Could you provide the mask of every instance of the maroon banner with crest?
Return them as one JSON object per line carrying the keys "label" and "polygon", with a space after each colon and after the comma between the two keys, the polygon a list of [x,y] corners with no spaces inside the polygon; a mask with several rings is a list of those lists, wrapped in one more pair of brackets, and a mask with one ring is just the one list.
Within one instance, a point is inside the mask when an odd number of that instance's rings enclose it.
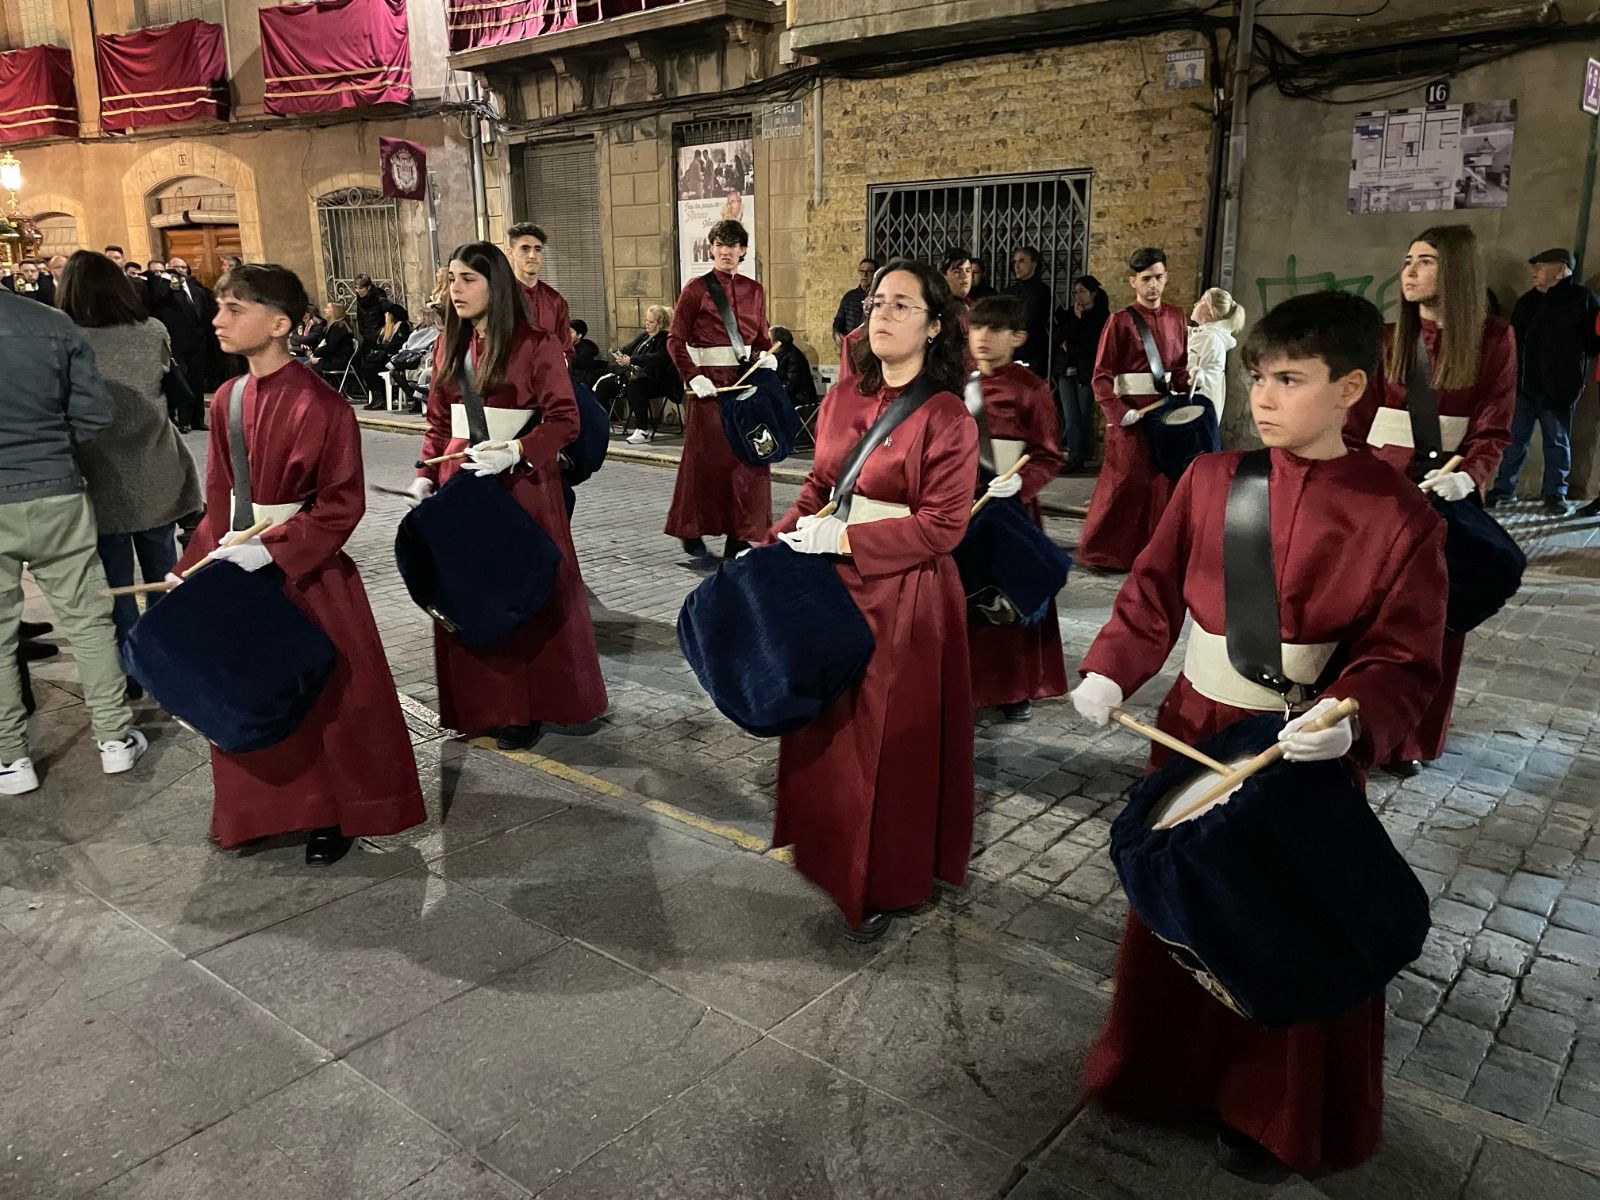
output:
{"label": "maroon banner with crest", "polygon": [[260,22],[266,112],[277,114],[321,112],[388,103],[407,104],[412,94],[406,0],[319,0],[313,3],[261,9]]}
{"label": "maroon banner with crest", "polygon": [[96,37],[97,68],[101,95],[101,126],[107,130],[120,130],[206,118],[221,119],[227,115],[227,66],[221,25],[189,19],[167,26]]}
{"label": "maroon banner with crest", "polygon": [[382,194],[387,197],[420,200],[426,198],[427,180],[426,149],[416,141],[379,136],[380,171],[382,182]]}
{"label": "maroon banner with crest", "polygon": [[50,137],[76,137],[79,131],[71,52],[59,47],[42,45],[0,54],[0,143]]}

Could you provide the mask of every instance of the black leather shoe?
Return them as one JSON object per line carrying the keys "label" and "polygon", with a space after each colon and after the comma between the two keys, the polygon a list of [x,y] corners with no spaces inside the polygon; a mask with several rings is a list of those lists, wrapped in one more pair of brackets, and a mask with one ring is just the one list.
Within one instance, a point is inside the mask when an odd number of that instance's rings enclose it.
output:
{"label": "black leather shoe", "polygon": [[1219,1164],[1229,1173],[1245,1180],[1264,1183],[1283,1180],[1289,1175],[1287,1168],[1264,1147],[1237,1130],[1225,1125],[1217,1134],[1216,1155]]}
{"label": "black leather shoe", "polygon": [[1595,498],[1577,510],[1577,515],[1586,518],[1600,516],[1600,498]]}
{"label": "black leather shoe", "polygon": [[1413,759],[1405,759],[1383,764],[1380,769],[1391,776],[1404,779],[1414,777],[1420,773],[1424,765],[1422,761]]}
{"label": "black leather shoe", "polygon": [[723,556],[725,560],[730,561],[734,559],[742,552],[751,548],[751,544],[745,541],[729,538],[726,543]]}
{"label": "black leather shoe", "polygon": [[1033,708],[1031,700],[1024,700],[1017,703],[999,706],[1005,721],[1016,723],[1023,723],[1031,721],[1033,716]]}
{"label": "black leather shoe", "polygon": [[511,751],[530,749],[538,740],[542,731],[542,722],[536,722],[525,725],[498,727],[490,731],[496,738],[496,749]]}
{"label": "black leather shoe", "polygon": [[381,400],[375,400],[369,402],[363,406],[364,411],[382,411],[386,406],[385,402]]}
{"label": "black leather shoe", "polygon": [[20,640],[36,639],[47,635],[53,632],[53,625],[46,622],[32,622],[24,620],[19,623],[18,635]]}
{"label": "black leather shoe", "polygon": [[682,539],[681,543],[685,554],[692,558],[697,559],[709,557],[709,553],[703,539],[698,538]]}
{"label": "black leather shoe", "polygon": [[145,697],[145,692],[141,685],[134,679],[128,678],[126,682],[125,695],[125,700],[130,703],[141,701]]}
{"label": "black leather shoe", "polygon": [[875,942],[883,938],[889,930],[893,919],[889,913],[880,911],[867,911],[860,926],[854,928],[846,927],[845,934],[847,939],[860,943],[868,943]]}
{"label": "black leather shoe", "polygon": [[1570,506],[1564,498],[1556,496],[1548,496],[1543,499],[1542,507],[1546,514],[1565,517],[1570,514]]}
{"label": "black leather shoe", "polygon": [[338,826],[321,828],[312,831],[306,846],[306,865],[311,866],[327,866],[335,864],[346,855],[354,843],[354,839],[342,835]]}
{"label": "black leather shoe", "polygon": [[19,642],[19,652],[22,658],[27,661],[39,661],[55,657],[59,652],[58,647],[47,643],[26,640]]}
{"label": "black leather shoe", "polygon": [[1491,491],[1484,497],[1484,507],[1487,509],[1493,509],[1499,506],[1507,497],[1497,492]]}

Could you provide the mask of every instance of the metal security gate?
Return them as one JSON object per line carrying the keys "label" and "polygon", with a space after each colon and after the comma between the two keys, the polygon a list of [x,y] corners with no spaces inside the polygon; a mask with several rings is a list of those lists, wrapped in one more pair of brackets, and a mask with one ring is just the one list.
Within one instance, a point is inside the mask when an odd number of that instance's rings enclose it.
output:
{"label": "metal security gate", "polygon": [[965,247],[988,263],[988,284],[1002,291],[1011,279],[1010,257],[1015,250],[1031,245],[1041,252],[1040,278],[1049,285],[1057,307],[1070,302],[1072,280],[1087,271],[1091,173],[1087,171],[1065,172],[870,186],[868,200],[868,254],[882,261],[895,255],[937,264],[948,248]]}
{"label": "metal security gate", "polygon": [[541,279],[560,292],[567,303],[572,318],[586,321],[590,338],[603,348],[609,343],[609,323],[597,185],[596,150],[591,139],[553,144],[531,144],[523,147],[520,160],[522,207],[518,218],[536,223],[548,236]]}
{"label": "metal security gate", "polygon": [[370,188],[350,187],[323,195],[316,200],[325,280],[325,299],[352,307],[355,303],[354,277],[365,273],[395,302],[407,307],[401,251],[401,235],[397,202]]}

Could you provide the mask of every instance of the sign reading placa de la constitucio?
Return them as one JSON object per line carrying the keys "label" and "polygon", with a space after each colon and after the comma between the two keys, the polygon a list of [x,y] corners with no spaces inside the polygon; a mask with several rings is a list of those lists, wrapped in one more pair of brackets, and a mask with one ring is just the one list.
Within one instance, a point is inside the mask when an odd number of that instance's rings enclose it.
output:
{"label": "sign reading placa de la constitucio", "polygon": [[1582,108],[1585,113],[1600,114],[1600,60],[1588,58],[1582,97]]}
{"label": "sign reading placa de la constitucio", "polygon": [[763,106],[761,114],[761,138],[768,139],[802,136],[804,124],[803,101],[785,102]]}

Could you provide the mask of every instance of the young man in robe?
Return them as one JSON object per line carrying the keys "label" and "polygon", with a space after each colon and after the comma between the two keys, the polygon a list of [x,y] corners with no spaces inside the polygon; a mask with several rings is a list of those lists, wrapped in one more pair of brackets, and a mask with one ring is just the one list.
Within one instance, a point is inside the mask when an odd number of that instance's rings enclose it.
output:
{"label": "young man in robe", "polygon": [[1154,466],[1144,431],[1138,428],[1140,410],[1162,398],[1145,346],[1140,323],[1151,331],[1167,380],[1167,392],[1185,393],[1189,386],[1186,363],[1188,326],[1183,310],[1162,300],[1168,281],[1165,253],[1158,248],[1144,247],[1130,255],[1128,280],[1135,302],[1112,316],[1102,334],[1092,378],[1092,390],[1107,419],[1104,459],[1080,537],[1077,560],[1082,567],[1126,573],[1158,524],[1173,486]]}
{"label": "young man in robe", "polygon": [[529,318],[534,327],[555,337],[566,359],[570,364],[572,338],[569,306],[560,293],[541,279],[544,254],[548,239],[544,230],[530,221],[513,224],[508,231],[509,258],[526,302]]}
{"label": "young man in robe", "polygon": [[[684,446],[665,532],[681,541],[686,554],[700,563],[708,558],[705,535],[726,535],[724,558],[729,559],[765,537],[772,520],[770,470],[767,465],[751,466],[737,458],[722,427],[717,388],[734,384],[745,372],[752,357],[763,368],[776,370],[762,285],[737,271],[748,249],[749,234],[737,220],[719,220],[709,232],[714,271],[688,280],[679,296],[667,340],[668,353],[689,394],[683,402]],[[707,281],[715,277],[734,317],[748,355],[741,359]]]}
{"label": "young man in robe", "polygon": [[254,517],[274,521],[268,530],[241,543],[227,545],[235,503],[230,428],[234,379],[220,387],[211,416],[205,488],[207,509],[175,571],[179,573],[204,559],[229,562],[246,571],[270,571],[288,599],[325,632],[337,651],[336,665],[311,710],[290,737],[268,748],[236,755],[211,750],[215,789],[212,834],[223,848],[290,831],[308,830],[307,865],[329,865],[344,857],[356,837],[394,834],[425,820],[415,760],[379,635],[360,576],[343,548],[366,510],[360,435],[349,402],[288,351],[288,338],[308,302],[303,286],[287,267],[251,264],[234,270],[219,281],[214,325],[223,351],[245,358],[243,417]]}
{"label": "young man in robe", "polygon": [[[1079,715],[1102,727],[1124,700],[1157,674],[1192,616],[1183,671],[1159,708],[1158,727],[1191,744],[1245,717],[1295,706],[1278,739],[1289,761],[1345,760],[1358,775],[1388,758],[1412,731],[1440,682],[1446,587],[1442,523],[1415,485],[1364,448],[1346,448],[1343,424],[1378,368],[1383,323],[1373,304],[1347,293],[1323,292],[1294,297],[1277,307],[1251,333],[1242,356],[1252,377],[1251,408],[1270,455],[1270,523],[1284,661],[1296,685],[1287,698],[1234,671],[1227,651],[1223,538],[1229,489],[1243,453],[1204,454],[1188,468],[1080,669],[1085,679],[1071,695]],[[1219,1122],[1219,1153],[1228,1169],[1259,1176],[1284,1166],[1302,1172],[1353,1166],[1374,1153],[1381,1131],[1384,992],[1331,1019],[1272,1030],[1238,1014],[1201,987],[1132,912],[1120,948],[1112,1012],[1086,1064],[1086,1085],[1106,1106],[1147,1118],[1179,1121],[1208,1116]],[[1306,727],[1346,697],[1359,701],[1359,716],[1314,733]],[[1158,746],[1152,765],[1168,756]]]}
{"label": "young man in robe", "polygon": [[[996,294],[972,305],[967,347],[978,368],[968,382],[968,409],[979,399],[993,449],[993,462],[985,464],[1000,476],[1025,453],[1030,460],[1020,472],[1006,479],[996,477],[979,488],[999,498],[1018,496],[1033,522],[1043,528],[1038,493],[1059,472],[1062,463],[1055,400],[1048,382],[1014,360],[1017,350],[1027,341],[1027,310],[1021,298]],[[1022,722],[1032,719],[1032,700],[1066,695],[1067,683],[1055,602],[1036,626],[1005,627],[982,623],[972,626],[969,636],[975,709],[999,706],[1007,721]]]}

